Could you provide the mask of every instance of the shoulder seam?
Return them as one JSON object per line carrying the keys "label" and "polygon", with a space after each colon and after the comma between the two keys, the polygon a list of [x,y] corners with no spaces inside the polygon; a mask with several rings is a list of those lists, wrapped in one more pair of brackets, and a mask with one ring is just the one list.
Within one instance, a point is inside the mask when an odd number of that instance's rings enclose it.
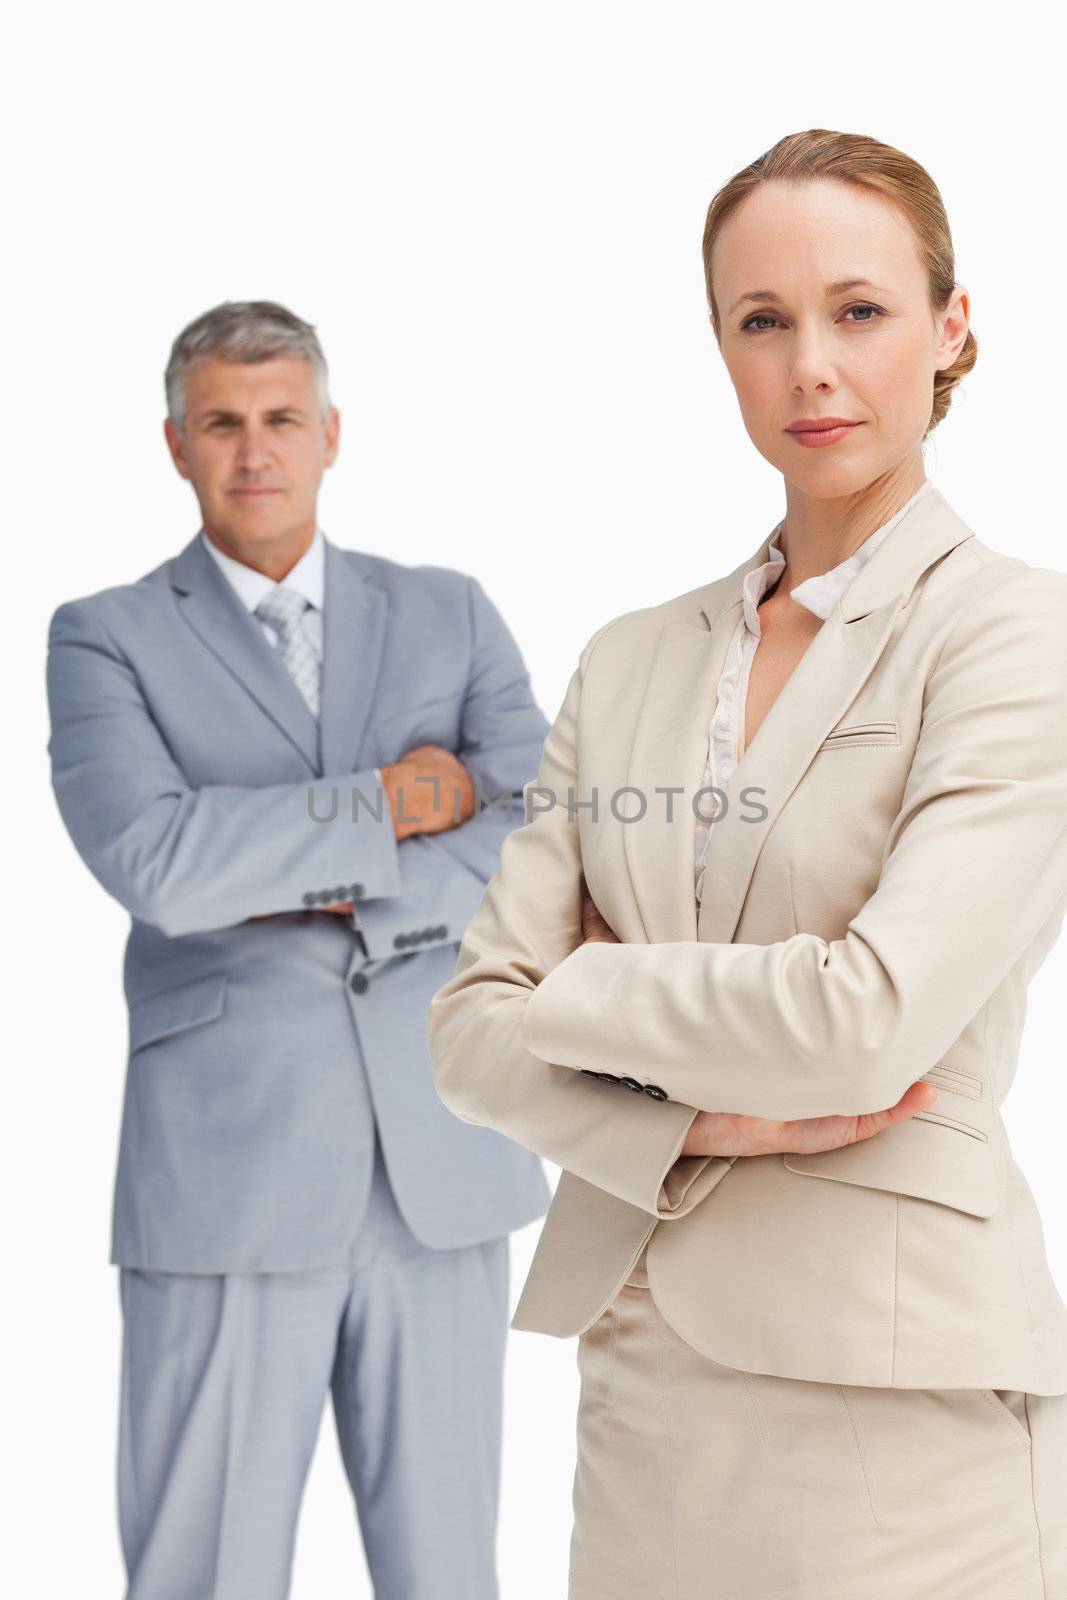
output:
{"label": "shoulder seam", "polygon": [[[1014,565],[1017,558],[1002,556],[997,559],[1013,563],[1013,569],[979,591],[963,608],[954,619],[942,643],[929,676],[933,677],[939,669],[946,650],[958,628],[971,609],[987,596],[1010,581],[1021,572],[1029,570],[1024,564],[1018,567]],[[994,563],[990,562],[982,570],[983,577]]]}
{"label": "shoulder seam", "polygon": [[580,661],[581,672],[583,676],[587,672],[596,648],[606,633],[618,625],[628,613],[624,613],[610,620],[594,632],[581,652]]}

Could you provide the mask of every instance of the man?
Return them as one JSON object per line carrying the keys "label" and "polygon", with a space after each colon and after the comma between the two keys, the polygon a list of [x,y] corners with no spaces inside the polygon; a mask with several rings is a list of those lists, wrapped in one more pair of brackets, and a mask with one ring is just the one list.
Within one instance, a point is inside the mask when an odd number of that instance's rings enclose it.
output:
{"label": "man", "polygon": [[328,543],[316,523],[317,491],[338,450],[339,423],[315,329],[273,302],[223,303],[193,322],[175,341],[166,375],[168,449],[198,499],[203,527],[182,552],[136,581],[59,606],[51,622],[48,677],[54,793],[78,853],[133,919],[124,957],[130,1044],[110,1257],[120,1268],[123,1339],[118,1512],[131,1600],[270,1600],[287,1595],[298,1507],[328,1388],[376,1594],[394,1600],[492,1600],[510,1231],[544,1214],[549,1194],[539,1159],[496,1133],[455,1119],[435,1093],[425,1034],[428,999],[453,971],[457,944],[522,808],[547,729],[514,640],[475,579],[440,566],[411,567]]}

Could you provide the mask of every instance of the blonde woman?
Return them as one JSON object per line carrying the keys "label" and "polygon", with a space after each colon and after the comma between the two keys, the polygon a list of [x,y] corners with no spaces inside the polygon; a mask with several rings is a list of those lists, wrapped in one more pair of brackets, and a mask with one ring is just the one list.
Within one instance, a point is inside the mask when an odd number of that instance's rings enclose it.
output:
{"label": "blonde woman", "polygon": [[712,326],[753,445],[784,479],[785,518],[727,577],[608,622],[586,644],[545,747],[525,824],[510,835],[449,982],[432,999],[429,1030],[439,1094],[460,1118],[496,1128],[564,1169],[513,1324],[563,1337],[579,1334],[580,1399],[569,1600],[1067,1600],[1067,1312],[1048,1271],[1039,1217],[999,1114],[1017,1065],[1028,983],[1057,938],[1067,903],[1067,576],[981,542],[924,474],[923,445],[977,354],[939,190],[915,160],[870,138],[814,129],[785,138],[722,188],[706,216],[704,263]]}

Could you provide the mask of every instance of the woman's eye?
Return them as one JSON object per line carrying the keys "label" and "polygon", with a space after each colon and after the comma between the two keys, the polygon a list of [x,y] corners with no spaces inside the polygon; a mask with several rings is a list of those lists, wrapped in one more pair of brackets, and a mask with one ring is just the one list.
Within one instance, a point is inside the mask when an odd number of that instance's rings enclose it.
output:
{"label": "woman's eye", "polygon": [[[871,303],[864,303],[846,308],[845,317],[854,312],[870,314],[860,316],[854,320],[859,323],[868,323],[884,315],[881,309]],[[769,313],[754,313],[741,324],[741,331],[758,333],[765,330],[754,325],[759,322],[774,324],[778,320]]]}

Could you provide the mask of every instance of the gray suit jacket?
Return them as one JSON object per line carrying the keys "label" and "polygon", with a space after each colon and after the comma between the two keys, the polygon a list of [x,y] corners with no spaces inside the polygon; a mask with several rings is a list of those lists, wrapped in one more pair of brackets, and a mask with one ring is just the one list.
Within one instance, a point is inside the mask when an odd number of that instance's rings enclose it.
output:
{"label": "gray suit jacket", "polygon": [[[327,543],[321,730],[270,644],[197,538],[140,580],[61,605],[51,619],[48,670],[53,788],[78,854],[132,918],[123,971],[129,1014],[129,1057],[113,1216],[112,1262],[135,1267],[202,1272],[300,1269],[341,1259],[358,1225],[373,1160],[375,1118],[398,1201],[413,1231],[429,1247],[454,1247],[495,1236],[542,1216],[550,1196],[539,1158],[504,1135],[457,1120],[436,1095],[425,1036],[428,999],[452,973],[459,939],[495,868],[504,836],[523,821],[522,788],[536,771],[547,727],[514,639],[475,579],[440,566],[413,567]],[[459,755],[484,795],[506,797],[455,829],[398,841],[374,771],[419,743],[438,743]],[[363,933],[314,905],[354,897]]]}

